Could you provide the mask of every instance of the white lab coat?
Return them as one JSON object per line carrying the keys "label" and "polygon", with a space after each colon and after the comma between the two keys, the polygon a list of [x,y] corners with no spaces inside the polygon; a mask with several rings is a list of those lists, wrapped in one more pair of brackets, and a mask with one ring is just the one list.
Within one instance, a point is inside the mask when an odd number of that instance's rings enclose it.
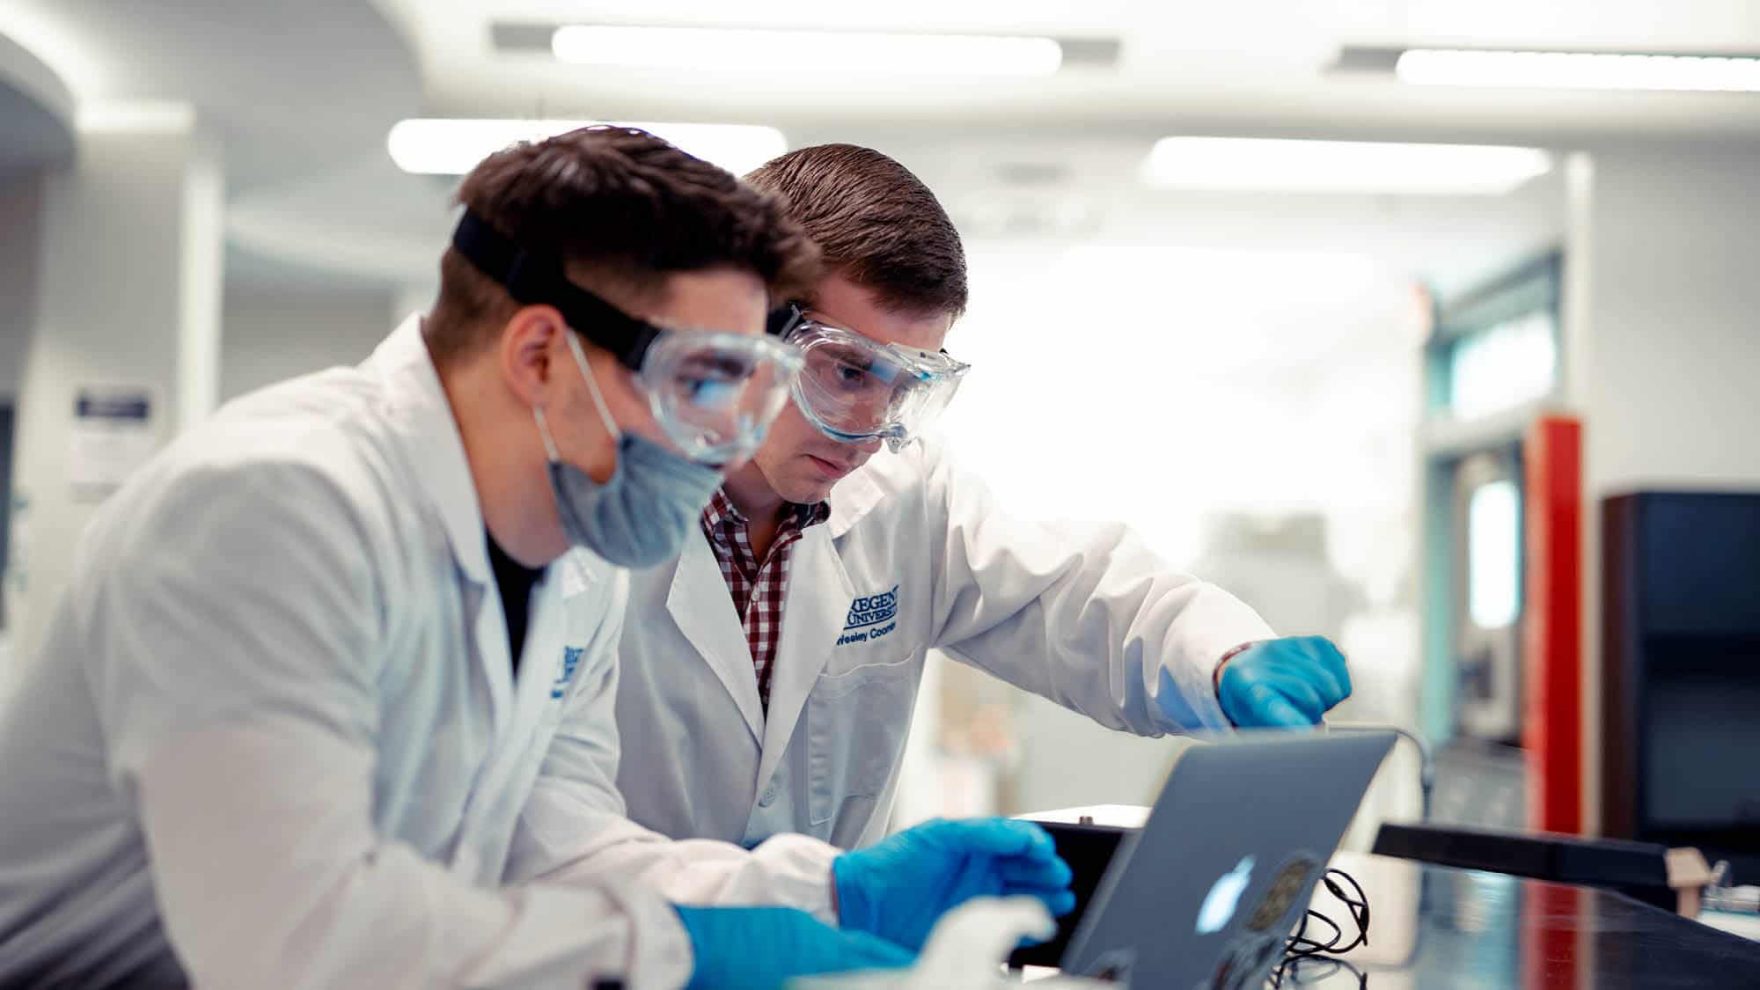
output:
{"label": "white lab coat", "polygon": [[30,658],[0,717],[0,985],[196,985],[216,987],[582,986],[590,974],[622,974],[633,987],[677,987],[691,972],[689,941],[666,901],[794,903],[829,918],[826,853],[816,842],[784,838],[753,854],[721,843],[672,843],[625,820],[615,791],[614,648],[627,589],[623,572],[583,553],[554,564],[535,592],[517,683],[468,461],[414,317],[357,369],[335,369],[246,396],[176,441],[98,512],[40,657]]}
{"label": "white lab coat", "polygon": [[1033,524],[1005,517],[976,478],[959,473],[938,446],[920,443],[895,456],[884,451],[833,489],[830,520],[807,530],[793,550],[768,712],[762,709],[746,639],[713,553],[699,532],[676,563],[634,573],[621,648],[623,672],[616,711],[625,753],[618,782],[632,818],[665,834],[752,843],[793,830],[848,848],[872,842],[884,832],[926,653],[932,647],[1117,729],[1147,734],[1227,726],[1210,682],[1217,662],[1230,647],[1274,635],[1253,610],[1214,586],[1172,571],[1122,527]]}

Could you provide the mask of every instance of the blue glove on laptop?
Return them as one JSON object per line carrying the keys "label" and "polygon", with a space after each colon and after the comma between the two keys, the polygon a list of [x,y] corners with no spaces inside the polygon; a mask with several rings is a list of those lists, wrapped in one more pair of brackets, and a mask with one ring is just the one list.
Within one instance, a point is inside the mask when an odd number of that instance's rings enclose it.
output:
{"label": "blue glove on laptop", "polygon": [[1068,914],[1075,906],[1071,869],[1057,855],[1050,835],[1034,823],[998,818],[932,821],[893,836],[865,850],[845,854],[834,860],[832,869],[842,928],[872,933],[918,951],[941,914],[976,896],[1036,896],[1054,915]]}
{"label": "blue glove on laptop", "polygon": [[915,954],[864,932],[840,931],[824,924],[804,911],[783,907],[675,907],[693,946],[694,968],[687,990],[775,990],[792,977],[820,973],[907,967],[913,962]]}
{"label": "blue glove on laptop", "polygon": [[1324,637],[1311,636],[1274,639],[1247,645],[1225,658],[1217,679],[1218,698],[1224,713],[1236,727],[1304,727],[1319,724],[1324,713],[1351,695],[1351,683],[1345,660],[1337,647]]}

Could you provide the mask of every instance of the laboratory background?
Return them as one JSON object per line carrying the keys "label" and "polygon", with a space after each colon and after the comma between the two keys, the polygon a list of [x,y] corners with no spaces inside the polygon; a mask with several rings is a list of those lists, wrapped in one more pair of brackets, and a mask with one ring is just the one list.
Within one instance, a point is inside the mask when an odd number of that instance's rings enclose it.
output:
{"label": "laboratory background", "polygon": [[[1366,849],[1379,822],[1411,820],[1644,840],[1699,849],[1760,884],[1760,10],[1749,0],[1242,0],[1227,3],[901,0],[885,4],[436,0],[2,0],[0,41],[0,670],[40,643],[84,523],[143,461],[220,404],[273,381],[364,358],[393,325],[432,303],[457,178],[493,149],[597,120],[642,125],[737,174],[791,148],[843,141],[881,149],[921,176],[958,224],[970,260],[971,304],[947,344],[972,370],[937,430],[1010,511],[1032,518],[1128,522],[1159,555],[1251,602],[1280,634],[1330,636],[1350,659],[1355,693],[1329,721],[1397,726],[1417,736],[1385,765],[1347,842]],[[940,656],[922,686],[893,822],[1152,801],[1181,742],[1120,734]]]}

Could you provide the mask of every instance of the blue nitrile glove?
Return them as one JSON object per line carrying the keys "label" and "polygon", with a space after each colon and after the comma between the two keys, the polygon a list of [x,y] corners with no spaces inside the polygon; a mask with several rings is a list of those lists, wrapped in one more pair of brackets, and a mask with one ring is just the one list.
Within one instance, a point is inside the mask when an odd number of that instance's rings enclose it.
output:
{"label": "blue nitrile glove", "polygon": [[1344,657],[1333,643],[1322,636],[1279,638],[1248,645],[1225,660],[1218,679],[1218,697],[1224,713],[1235,726],[1243,728],[1270,727],[1306,727],[1318,724],[1324,714],[1351,694],[1351,682]]}
{"label": "blue nitrile glove", "polygon": [[777,990],[794,977],[820,973],[909,967],[914,960],[914,953],[867,933],[837,930],[801,910],[784,907],[675,907],[693,946],[694,968],[687,990]]}
{"label": "blue nitrile glove", "polygon": [[1043,901],[1054,916],[1073,911],[1072,871],[1057,855],[1050,835],[1034,823],[998,818],[936,820],[904,831],[869,848],[837,857],[832,868],[842,928],[869,932],[918,951],[941,914],[976,896],[1033,896]]}

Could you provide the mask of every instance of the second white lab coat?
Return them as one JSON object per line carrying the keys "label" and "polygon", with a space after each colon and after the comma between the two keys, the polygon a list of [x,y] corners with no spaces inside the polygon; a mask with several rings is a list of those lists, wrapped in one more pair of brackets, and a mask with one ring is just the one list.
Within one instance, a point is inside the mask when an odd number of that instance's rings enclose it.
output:
{"label": "second white lab coat", "polygon": [[787,836],[754,853],[719,842],[672,843],[625,820],[615,788],[614,651],[626,590],[624,573],[584,553],[554,564],[536,590],[517,679],[468,462],[440,382],[412,317],[359,368],[331,370],[244,397],[182,437],[104,505],[93,522],[40,656],[20,659],[25,672],[0,712],[0,985],[350,987],[583,986],[591,974],[620,976],[636,988],[681,986],[692,970],[688,938],[667,901],[792,903],[829,918],[827,856],[822,844]]}
{"label": "second white lab coat", "polygon": [[1228,725],[1216,702],[1211,679],[1218,659],[1232,646],[1274,635],[1254,611],[1217,587],[1171,570],[1122,527],[1027,523],[1004,515],[978,480],[957,470],[939,446],[921,443],[897,455],[881,453],[833,489],[830,520],[806,530],[793,551],[768,711],[761,705],[746,638],[713,552],[699,531],[676,563],[634,573],[621,647],[622,674],[617,713],[624,751],[619,784],[634,820],[670,835],[755,843],[782,832],[800,832],[846,848],[873,842],[885,829],[926,654],[931,647],[1117,729],[1148,735]]}

